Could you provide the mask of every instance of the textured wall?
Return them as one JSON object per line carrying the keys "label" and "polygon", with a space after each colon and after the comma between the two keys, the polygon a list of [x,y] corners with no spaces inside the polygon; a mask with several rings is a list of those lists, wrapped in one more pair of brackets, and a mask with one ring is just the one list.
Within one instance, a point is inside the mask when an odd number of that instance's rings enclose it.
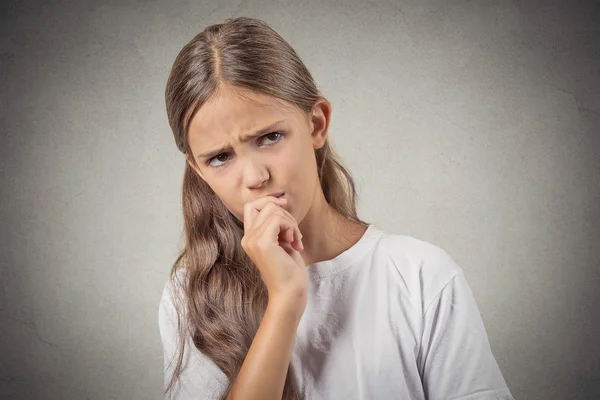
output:
{"label": "textured wall", "polygon": [[600,268],[600,3],[569,1],[253,1],[206,3],[195,1],[2,1],[0,21],[0,200],[0,398],[5,399],[160,399],[162,391],[162,355],[157,324],[158,299],[181,240],[180,189],[184,160],[175,147],[166,119],[163,92],[168,72],[179,49],[207,25],[231,16],[247,15],[265,19],[296,48],[333,106],[330,137],[358,183],[361,216],[391,232],[416,236],[445,248],[465,270],[480,307],[496,358],[516,399],[600,399],[600,327],[598,323]]}

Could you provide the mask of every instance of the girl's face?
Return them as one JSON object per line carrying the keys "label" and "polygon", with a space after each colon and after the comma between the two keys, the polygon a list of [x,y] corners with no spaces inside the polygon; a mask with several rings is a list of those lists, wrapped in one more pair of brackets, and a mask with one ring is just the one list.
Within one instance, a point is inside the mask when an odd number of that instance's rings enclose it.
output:
{"label": "girl's face", "polygon": [[299,224],[312,206],[316,191],[321,189],[319,185],[314,149],[321,148],[325,141],[329,116],[329,105],[325,99],[320,99],[309,116],[296,107],[282,102],[275,98],[245,90],[224,88],[200,108],[191,121],[189,132],[189,144],[198,167],[194,166],[188,158],[190,165],[208,184],[234,216],[243,222],[243,205],[264,196],[284,192],[288,201],[284,208],[293,215]]}

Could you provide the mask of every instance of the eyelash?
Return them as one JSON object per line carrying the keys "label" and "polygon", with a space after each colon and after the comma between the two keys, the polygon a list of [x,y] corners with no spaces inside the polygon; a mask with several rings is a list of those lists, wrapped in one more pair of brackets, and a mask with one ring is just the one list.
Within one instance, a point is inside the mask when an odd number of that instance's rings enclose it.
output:
{"label": "eyelash", "polygon": [[[269,137],[268,136],[276,134],[278,135],[278,139],[272,143],[264,146],[271,146],[281,141],[284,136],[285,135],[281,132],[272,132],[262,136],[258,139],[259,143],[263,138]],[[206,161],[206,165],[210,168],[217,169],[222,167],[228,163],[226,161],[224,162],[220,165],[216,166],[212,166],[210,165],[212,161],[213,160],[223,155],[228,154],[226,153],[221,153],[211,158]]]}

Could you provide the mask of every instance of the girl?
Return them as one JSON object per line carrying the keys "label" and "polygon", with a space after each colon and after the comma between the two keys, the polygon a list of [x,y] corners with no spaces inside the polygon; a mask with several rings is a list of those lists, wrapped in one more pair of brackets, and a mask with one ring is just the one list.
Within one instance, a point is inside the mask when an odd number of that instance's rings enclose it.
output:
{"label": "girl", "polygon": [[183,186],[185,243],[165,286],[159,308],[159,327],[164,350],[165,396],[177,399],[457,399],[470,400],[513,399],[493,356],[479,311],[461,268],[441,248],[416,238],[386,233],[356,216],[355,184],[329,144],[327,136],[332,105],[322,97],[304,63],[285,40],[261,20],[241,17],[210,26],[191,40],[177,56],[166,86],[166,108],[176,144],[186,158]]}

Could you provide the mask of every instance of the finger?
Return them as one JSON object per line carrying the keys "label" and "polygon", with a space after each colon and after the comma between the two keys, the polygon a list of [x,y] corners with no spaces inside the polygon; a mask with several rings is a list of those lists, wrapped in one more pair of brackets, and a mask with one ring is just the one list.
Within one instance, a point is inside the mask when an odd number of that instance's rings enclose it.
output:
{"label": "finger", "polygon": [[270,203],[274,202],[277,204],[285,204],[287,201],[287,199],[280,199],[276,197],[272,196],[265,196],[254,201],[250,202],[244,204],[243,212],[244,226],[245,230],[247,230],[252,226],[254,221],[256,217],[265,206]]}
{"label": "finger", "polygon": [[300,231],[295,222],[295,220],[292,215],[291,218],[294,223],[294,227],[286,230],[283,236],[287,243],[289,243],[292,247],[298,251],[302,251],[304,248],[303,244],[301,240],[302,239],[302,235]]}
{"label": "finger", "polygon": [[268,242],[268,244],[274,244],[286,247],[290,245],[286,239],[288,229],[289,230],[294,231],[295,222],[283,213],[281,209],[276,209],[274,205],[267,205],[264,209],[264,211],[260,213],[254,222],[253,230],[261,233],[258,233],[258,237]]}
{"label": "finger", "polygon": [[296,248],[303,248],[301,240],[303,235],[299,229],[296,219],[286,210],[282,208],[282,212],[292,221],[294,226],[293,229],[289,229],[284,232],[283,237],[284,239]]}
{"label": "finger", "polygon": [[297,245],[302,235],[299,230],[297,222],[293,215],[286,210],[275,203],[271,203],[266,205],[253,222],[257,229],[262,225],[268,220],[275,218],[285,219],[288,224],[282,224],[276,236],[279,243],[282,244],[289,244],[291,248],[293,243],[296,243],[296,247],[301,247]]}
{"label": "finger", "polygon": [[293,235],[293,229],[291,228],[286,228],[282,233],[282,240],[281,244],[285,247],[291,246]]}
{"label": "finger", "polygon": [[268,202],[262,209],[252,222],[253,230],[255,226],[257,230],[261,229],[260,227],[267,221],[275,216],[275,218],[280,218],[288,220],[288,225],[282,227],[277,236],[278,240],[286,242],[288,241],[287,234],[287,228],[291,229],[295,223],[295,219],[284,210],[280,205],[275,202]]}
{"label": "finger", "polygon": [[294,248],[298,251],[302,251],[304,250],[304,246],[302,242],[302,235],[298,227],[296,227],[295,232],[295,240],[291,243]]}
{"label": "finger", "polygon": [[[277,243],[285,248],[290,248],[299,251],[303,251],[304,247],[301,241],[302,237],[302,234],[299,229],[296,219],[286,210],[274,201],[272,202],[267,202],[259,214],[252,222],[253,226],[256,226],[256,230],[262,231],[264,228],[264,224],[275,215],[288,221],[288,225],[281,225],[279,230],[272,238],[278,242]],[[267,235],[274,235],[270,231]]]}
{"label": "finger", "polygon": [[295,250],[299,252],[303,251],[304,250],[304,246],[301,239],[302,239],[302,235],[299,230],[299,229],[295,223],[294,225],[294,229],[287,230],[289,231],[288,236],[289,246],[290,246]]}

